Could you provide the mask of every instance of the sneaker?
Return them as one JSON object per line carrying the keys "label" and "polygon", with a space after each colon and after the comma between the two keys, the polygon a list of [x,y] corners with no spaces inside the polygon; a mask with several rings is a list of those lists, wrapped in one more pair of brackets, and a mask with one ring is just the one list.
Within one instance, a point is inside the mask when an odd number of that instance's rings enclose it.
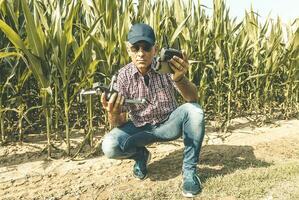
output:
{"label": "sneaker", "polygon": [[190,198],[194,197],[201,192],[202,188],[201,189],[201,184],[200,180],[198,176],[195,172],[191,173],[185,173],[183,179],[183,189],[182,193],[184,197],[188,197]]}
{"label": "sneaker", "polygon": [[151,153],[145,148],[144,152],[143,150],[143,155],[141,159],[137,160],[136,161],[133,168],[133,173],[134,177],[135,177],[141,180],[145,179],[147,176],[147,165],[149,162],[151,158]]}

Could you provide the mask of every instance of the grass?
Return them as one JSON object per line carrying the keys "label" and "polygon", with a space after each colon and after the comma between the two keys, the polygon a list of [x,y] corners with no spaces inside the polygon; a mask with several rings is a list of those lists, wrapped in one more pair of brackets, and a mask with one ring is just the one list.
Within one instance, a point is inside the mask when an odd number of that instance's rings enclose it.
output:
{"label": "grass", "polygon": [[[295,162],[290,162],[271,165],[266,167],[241,169],[229,174],[224,175],[210,174],[208,180],[207,178],[203,184],[203,193],[194,199],[238,199],[242,200],[271,199],[277,199],[294,200],[299,198],[299,191],[298,187],[299,179],[299,161]],[[167,182],[159,182],[152,188],[147,187],[147,189],[143,188],[143,190],[130,190],[134,192],[124,193],[115,193],[112,199],[126,199],[130,200],[137,199],[183,199],[181,192],[179,181],[173,181],[171,180]]]}
{"label": "grass", "polygon": [[283,164],[275,165],[263,168],[251,168],[244,170],[239,170],[232,174],[217,177],[209,179],[204,185],[205,189],[204,188],[203,196],[210,197],[212,196],[216,198],[226,196],[232,196],[238,199],[263,199],[271,190],[273,188],[283,182],[288,181],[297,177],[298,180],[299,176],[299,167],[298,162],[292,162]]}

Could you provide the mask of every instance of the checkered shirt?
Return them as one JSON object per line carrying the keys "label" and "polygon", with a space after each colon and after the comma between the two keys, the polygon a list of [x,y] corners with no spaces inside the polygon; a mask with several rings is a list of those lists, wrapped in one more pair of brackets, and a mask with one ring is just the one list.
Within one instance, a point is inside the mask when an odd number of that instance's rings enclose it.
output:
{"label": "checkered shirt", "polygon": [[127,99],[140,99],[145,98],[147,102],[144,104],[125,104],[122,108],[124,112],[128,112],[130,117],[130,118],[136,127],[140,127],[147,124],[151,124],[154,125],[161,122],[165,121],[169,116],[177,107],[177,103],[175,97],[175,86],[169,74],[160,74],[156,73],[153,69],[150,69],[147,74],[149,78],[149,82],[148,87],[145,83],[144,78],[137,68],[133,63],[129,63],[129,64],[120,69],[118,75],[114,88]]}

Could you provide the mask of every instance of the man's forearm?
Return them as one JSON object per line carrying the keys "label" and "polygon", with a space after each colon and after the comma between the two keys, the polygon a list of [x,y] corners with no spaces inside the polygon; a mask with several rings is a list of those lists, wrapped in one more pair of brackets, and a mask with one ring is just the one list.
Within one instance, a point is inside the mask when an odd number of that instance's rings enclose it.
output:
{"label": "man's forearm", "polygon": [[198,100],[197,87],[184,76],[183,78],[178,81],[175,82],[175,83],[181,94],[186,101],[196,101]]}
{"label": "man's forearm", "polygon": [[123,124],[127,121],[126,117],[126,113],[112,113],[108,112],[108,120],[111,127],[115,127],[119,126]]}

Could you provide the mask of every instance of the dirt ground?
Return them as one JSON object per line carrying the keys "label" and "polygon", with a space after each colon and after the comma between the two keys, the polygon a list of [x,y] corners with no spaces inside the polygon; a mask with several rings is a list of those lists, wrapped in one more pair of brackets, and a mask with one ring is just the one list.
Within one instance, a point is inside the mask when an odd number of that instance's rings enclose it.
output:
{"label": "dirt ground", "polygon": [[[155,195],[144,197],[144,199],[178,199],[178,193],[180,193],[183,144],[182,139],[166,143],[157,143],[148,147],[152,154],[152,159],[149,165],[149,177],[143,181],[136,180],[132,175],[133,162],[128,160],[115,160],[107,159],[100,151],[87,158],[75,160],[65,157],[61,159],[58,150],[54,156],[58,159],[46,160],[46,153],[41,151],[45,145],[45,141],[41,140],[30,141],[29,137],[22,145],[15,143],[0,147],[0,199],[8,200],[15,199],[130,199],[132,193],[151,193]],[[239,170],[268,166],[274,163],[283,163],[289,161],[299,161],[299,120],[277,121],[262,127],[257,127],[245,119],[237,119],[230,128],[230,132],[224,135],[214,132],[212,127],[207,126],[206,135],[200,158],[199,171],[205,191],[205,184],[210,178],[234,173]],[[288,185],[276,185],[277,189],[285,188],[298,193],[299,177],[295,177],[294,181],[289,181]],[[220,199],[239,199],[234,196],[225,196]],[[83,138],[75,138],[72,143],[77,143]],[[266,196],[261,199],[274,199]],[[143,199],[140,195],[134,199]],[[99,142],[101,137],[97,136]]]}

